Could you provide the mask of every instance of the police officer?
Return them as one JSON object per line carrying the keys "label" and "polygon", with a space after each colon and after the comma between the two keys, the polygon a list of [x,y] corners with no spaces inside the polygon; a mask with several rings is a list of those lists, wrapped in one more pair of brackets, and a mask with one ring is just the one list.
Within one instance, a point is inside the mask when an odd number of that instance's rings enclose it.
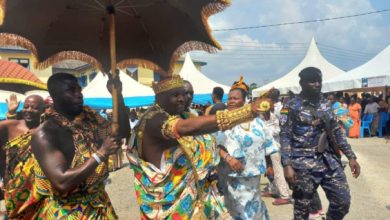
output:
{"label": "police officer", "polygon": [[[311,200],[319,185],[323,188],[329,200],[329,206],[326,220],[340,220],[348,213],[350,205],[350,193],[343,167],[341,163],[335,143],[348,159],[352,174],[356,179],[360,173],[360,167],[352,150],[345,137],[342,133],[333,113],[330,102],[322,97],[321,89],[322,85],[322,72],[317,68],[313,67],[309,67],[302,70],[299,74],[302,92],[287,102],[281,111],[280,123],[281,129],[280,137],[282,160],[285,176],[287,180],[293,188],[294,208],[294,219],[299,220],[304,220],[308,219]],[[320,142],[321,134],[325,134],[325,142]]]}

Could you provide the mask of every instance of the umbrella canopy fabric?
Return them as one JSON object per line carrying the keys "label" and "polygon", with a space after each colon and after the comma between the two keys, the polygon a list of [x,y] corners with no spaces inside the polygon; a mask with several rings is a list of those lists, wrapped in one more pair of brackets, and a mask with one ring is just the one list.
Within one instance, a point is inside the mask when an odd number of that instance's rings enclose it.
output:
{"label": "umbrella canopy fabric", "polygon": [[131,65],[140,65],[164,73],[173,68],[175,61],[183,54],[191,50],[203,50],[211,52],[220,47],[211,35],[207,20],[209,16],[222,10],[230,4],[230,0],[152,0],[148,1],[140,0],[127,1],[121,0],[83,0],[31,0],[27,1],[19,0],[0,0],[0,24],[0,45],[14,45],[29,49],[41,63],[36,64],[38,68],[44,68],[56,62],[67,59],[81,60],[94,65],[107,73],[110,67],[109,15],[115,13],[116,53],[119,68]]}
{"label": "umbrella canopy fabric", "polygon": [[16,63],[9,61],[4,60],[0,60],[0,88],[1,90],[17,92],[18,93],[25,93],[31,90],[46,90],[47,88],[46,84],[44,83],[30,71],[22,66]]}

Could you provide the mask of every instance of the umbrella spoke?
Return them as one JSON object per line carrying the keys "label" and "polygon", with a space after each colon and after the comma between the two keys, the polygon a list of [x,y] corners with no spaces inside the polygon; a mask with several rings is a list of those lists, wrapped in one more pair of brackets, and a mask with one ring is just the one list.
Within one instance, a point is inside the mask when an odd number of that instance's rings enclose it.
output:
{"label": "umbrella spoke", "polygon": [[94,5],[91,5],[86,3],[78,2],[79,3],[74,3],[77,5],[85,7],[86,8],[78,8],[69,6],[68,9],[83,10],[97,10],[101,11],[102,9]]}
{"label": "umbrella spoke", "polygon": [[98,0],[94,0],[94,2],[96,2],[101,8],[105,10],[106,8],[106,6]]}

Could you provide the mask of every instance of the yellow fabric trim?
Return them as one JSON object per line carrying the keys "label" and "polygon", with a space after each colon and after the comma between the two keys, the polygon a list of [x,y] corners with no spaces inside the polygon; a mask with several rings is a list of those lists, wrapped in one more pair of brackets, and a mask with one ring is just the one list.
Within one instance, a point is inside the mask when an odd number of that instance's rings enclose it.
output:
{"label": "yellow fabric trim", "polygon": [[179,58],[184,54],[190,51],[195,50],[202,50],[210,53],[214,53],[218,50],[220,50],[223,48],[221,46],[211,34],[211,29],[208,22],[208,18],[213,15],[222,11],[226,8],[231,5],[231,0],[217,0],[214,2],[210,3],[202,8],[201,12],[202,22],[205,28],[207,33],[213,44],[214,45],[210,45],[206,43],[195,41],[190,41],[183,44],[177,48],[171,57],[169,69],[167,73],[172,74],[176,63]]}
{"label": "yellow fabric trim", "polygon": [[4,20],[5,15],[5,11],[6,1],[4,0],[0,0],[0,25],[2,25]]}
{"label": "yellow fabric trim", "polygon": [[22,79],[10,78],[0,78],[0,83],[10,83],[21,84],[25,85],[32,86],[36,87],[40,89],[47,90],[47,85],[43,83],[32,82],[32,81]]}

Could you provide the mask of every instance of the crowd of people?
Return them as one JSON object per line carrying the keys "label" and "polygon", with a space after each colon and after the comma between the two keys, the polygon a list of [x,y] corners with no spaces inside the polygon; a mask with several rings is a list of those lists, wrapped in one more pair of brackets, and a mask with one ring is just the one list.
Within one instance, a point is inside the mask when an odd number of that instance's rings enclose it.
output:
{"label": "crowd of people", "polygon": [[[336,93],[331,93],[325,94],[332,103],[332,107],[342,127],[343,131],[348,137],[353,138],[360,138],[360,131],[361,123],[369,113],[373,115],[372,121],[370,124],[371,136],[377,136],[379,132],[379,129],[383,129],[385,134],[388,130],[389,132],[390,123],[388,123],[388,117],[381,119],[381,112],[382,113],[388,113],[389,111],[390,94],[384,98],[383,94],[378,95],[369,93],[363,93],[359,95],[355,93],[344,93],[340,92]],[[381,128],[380,120],[384,120],[385,122]]]}
{"label": "crowd of people", "polygon": [[[26,97],[20,118],[16,118],[17,102],[13,96],[9,102],[8,120],[0,122],[0,138],[4,151],[2,156],[1,175],[4,180],[4,196],[8,218],[16,219],[118,219],[105,188],[105,182],[110,171],[121,167],[122,146],[127,145],[126,155],[134,172],[134,186],[142,219],[270,219],[262,196],[276,196],[273,205],[294,205],[294,219],[308,219],[311,214],[323,214],[317,191],[319,185],[323,188],[329,201],[329,207],[326,215],[327,219],[342,219],[349,212],[350,194],[340,157],[340,151],[347,157],[353,176],[359,177],[360,167],[341,127],[351,130],[351,126],[347,128],[334,106],[343,107],[323,98],[321,91],[322,74],[318,68],[310,67],[299,72],[302,93],[281,99],[278,89],[272,89],[253,101],[247,102],[249,89],[242,77],[231,86],[226,105],[222,101],[224,93],[223,88],[215,87],[212,92],[213,103],[207,106],[192,105],[194,90],[191,83],[175,75],[152,85],[155,95],[155,104],[148,108],[129,109],[125,106],[121,92],[122,86],[118,78],[110,78],[106,87],[110,91],[113,85],[118,88],[118,106],[119,130],[111,129],[112,113],[106,110],[99,113],[83,105],[81,89],[73,75],[62,73],[55,74],[48,79],[48,88],[51,99],[44,100],[38,96]],[[261,191],[260,181],[265,174],[270,185]]]}

